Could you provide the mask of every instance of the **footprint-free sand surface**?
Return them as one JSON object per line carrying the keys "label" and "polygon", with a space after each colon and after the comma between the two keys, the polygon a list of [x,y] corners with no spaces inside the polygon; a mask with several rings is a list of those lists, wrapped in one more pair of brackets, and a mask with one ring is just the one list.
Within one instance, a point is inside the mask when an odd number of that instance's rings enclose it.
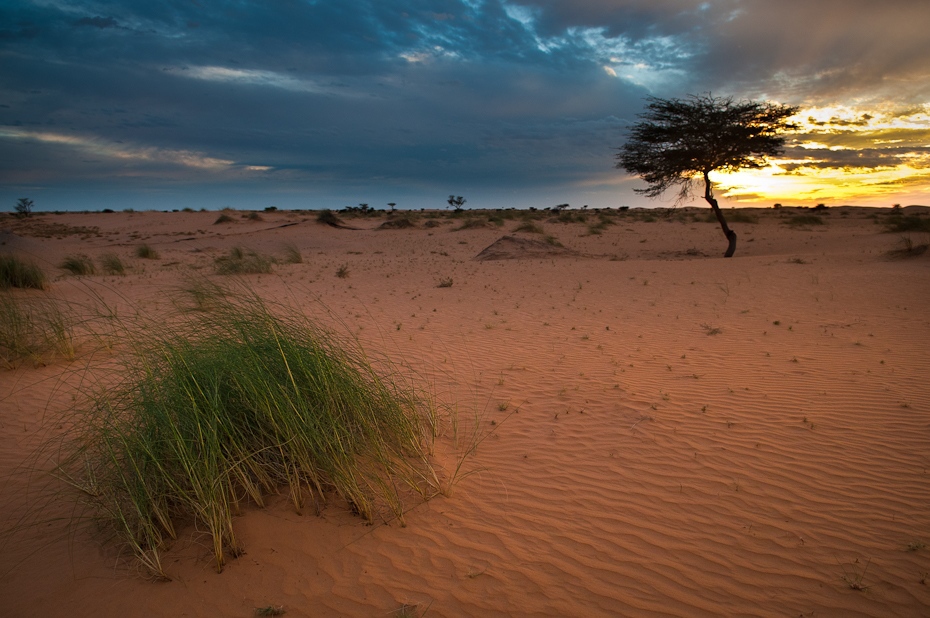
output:
{"label": "footprint-free sand surface", "polygon": [[[215,573],[208,539],[192,525],[164,555],[170,583],[151,582],[91,526],[72,526],[73,496],[66,491],[48,495],[36,449],[65,429],[59,421],[98,361],[118,363],[119,349],[80,344],[76,358],[0,369],[0,614],[7,616],[253,616],[257,607],[282,607],[287,616],[666,616],[915,617],[930,614],[930,253],[895,258],[903,236],[884,232],[890,210],[843,208],[818,212],[787,209],[745,210],[756,222],[731,223],[739,235],[736,257],[723,260],[724,238],[705,210],[681,209],[655,219],[648,211],[609,214],[610,224],[553,222],[537,212],[541,233],[514,232],[520,217],[458,231],[467,217],[420,214],[413,228],[377,229],[386,216],[346,219],[349,230],[318,224],[313,212],[262,212],[258,221],[231,212],[232,222],[215,224],[218,212],[47,214],[0,221],[0,250],[31,258],[53,276],[49,291],[0,291],[25,298],[49,296],[85,307],[96,296],[124,314],[166,315],[191,272],[228,282],[213,272],[214,260],[236,245],[283,259],[286,245],[298,248],[304,263],[276,263],[273,274],[245,276],[260,296],[298,307],[317,321],[400,363],[443,404],[454,406],[465,427],[477,421],[480,441],[450,495],[411,505],[405,528],[388,521],[369,526],[335,503],[317,514],[297,515],[282,495],[264,509],[246,508],[234,521],[246,553]],[[117,253],[129,267],[126,275],[67,276],[58,266],[66,256]],[[135,258],[135,248],[144,241],[160,253],[157,261]],[[792,217],[820,215],[823,225],[788,225]],[[553,235],[566,249],[547,254],[545,235]],[[930,218],[930,209],[910,207],[904,213]],[[474,259],[496,242],[495,259]],[[912,244],[928,243],[927,233],[912,233]]]}

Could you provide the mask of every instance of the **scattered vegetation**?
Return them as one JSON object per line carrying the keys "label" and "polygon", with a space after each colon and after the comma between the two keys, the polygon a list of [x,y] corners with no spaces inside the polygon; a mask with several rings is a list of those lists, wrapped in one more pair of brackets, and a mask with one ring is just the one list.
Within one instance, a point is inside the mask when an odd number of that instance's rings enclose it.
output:
{"label": "scattered vegetation", "polygon": [[348,264],[343,264],[339,266],[336,272],[336,276],[339,278],[347,278],[350,272]]}
{"label": "scattered vegetation", "polygon": [[96,269],[91,258],[83,254],[66,257],[60,267],[74,275],[81,276],[93,275],[96,274]]}
{"label": "scattered vegetation", "polygon": [[7,294],[0,295],[0,359],[7,368],[14,368],[21,360],[28,359],[37,365],[56,355],[70,360],[74,358],[74,342],[72,321],[56,302],[48,299],[36,300],[23,300]]}
{"label": "scattered vegetation", "polygon": [[255,608],[255,616],[281,616],[286,613],[283,606],[268,605],[260,608]]}
{"label": "scattered vegetation", "polygon": [[216,259],[215,265],[216,274],[229,275],[256,274],[268,274],[272,272],[272,260],[267,256],[239,247],[233,247],[227,256],[223,256]]}
{"label": "scattered vegetation", "polygon": [[61,478],[79,490],[96,519],[106,525],[156,577],[167,578],[160,556],[168,539],[177,537],[179,526],[191,522],[210,535],[217,570],[221,570],[227,557],[242,553],[231,518],[245,500],[264,505],[265,496],[284,486],[298,512],[309,501],[316,507],[335,495],[366,520],[393,517],[403,520],[405,499],[415,494],[424,500],[438,491],[439,480],[426,459],[437,428],[435,411],[384,361],[385,374],[378,374],[359,348],[336,339],[299,314],[268,305],[250,293],[215,295],[212,310],[188,315],[194,317],[169,329],[150,324],[128,330],[131,353],[119,383],[102,385],[75,419],[77,426],[72,449],[58,467]]}
{"label": "scattered vegetation", "polygon": [[905,216],[898,216],[890,217],[886,222],[887,232],[894,233],[919,232],[926,232],[930,233],[930,218],[927,218],[915,215],[909,215]]}
{"label": "scattered vegetation", "polygon": [[215,225],[218,224],[234,222],[234,219],[226,213],[222,213],[214,222]]}
{"label": "scattered vegetation", "polygon": [[318,223],[332,226],[333,227],[344,227],[345,225],[344,221],[339,217],[330,209],[324,209],[319,212],[316,219]]}
{"label": "scattered vegetation", "polygon": [[119,256],[113,253],[102,254],[99,259],[102,268],[105,273],[115,275],[125,275],[125,266]]}
{"label": "scattered vegetation", "polygon": [[544,230],[542,226],[538,225],[532,221],[525,221],[512,230],[513,233],[523,232],[526,233],[540,234],[544,234]]}
{"label": "scattered vegetation", "polygon": [[303,263],[303,258],[298,248],[291,244],[289,244],[284,247],[284,262],[290,264],[298,264]]}
{"label": "scattered vegetation", "polygon": [[35,263],[7,254],[0,254],[0,289],[17,288],[27,288],[43,290],[48,287],[48,281],[43,271]]}
{"label": "scattered vegetation", "polygon": [[927,243],[915,244],[913,240],[910,236],[901,236],[901,247],[888,252],[887,256],[892,259],[905,259],[919,256],[925,253],[930,245]]}
{"label": "scattered vegetation", "polygon": [[824,225],[824,221],[820,216],[814,215],[794,215],[785,221],[785,224],[794,227],[806,227],[811,226]]}
{"label": "scattered vegetation", "polygon": [[450,276],[450,278],[445,278],[441,279],[437,286],[439,288],[449,288],[453,286],[453,280]]}
{"label": "scattered vegetation", "polygon": [[151,260],[159,259],[159,255],[157,251],[148,244],[143,243],[136,248],[135,254],[137,258],[144,259],[153,259]]}

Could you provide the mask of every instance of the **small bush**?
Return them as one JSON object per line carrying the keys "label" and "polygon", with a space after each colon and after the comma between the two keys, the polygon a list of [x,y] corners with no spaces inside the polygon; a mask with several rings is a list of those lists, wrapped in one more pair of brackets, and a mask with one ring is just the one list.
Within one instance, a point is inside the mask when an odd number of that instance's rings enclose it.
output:
{"label": "small bush", "polygon": [[347,278],[349,275],[349,268],[348,264],[342,264],[337,270],[335,275],[339,278]]}
{"label": "small bush", "polygon": [[898,216],[891,218],[887,221],[887,232],[892,233],[921,232],[930,232],[930,218],[925,218],[915,215],[907,215],[905,216]]}
{"label": "small bush", "polygon": [[324,209],[319,212],[316,219],[318,223],[332,226],[333,227],[342,227],[345,225],[343,220],[330,209]]}
{"label": "small bush", "polygon": [[234,222],[233,218],[227,214],[223,213],[214,221],[214,224],[220,224],[225,223]]}
{"label": "small bush", "polygon": [[303,263],[303,259],[301,254],[299,250],[296,246],[288,244],[284,248],[284,262],[290,264],[298,264]]}
{"label": "small bush", "polygon": [[544,234],[544,229],[532,221],[525,221],[511,231],[515,233],[519,232],[539,234]]}
{"label": "small bush", "polygon": [[268,257],[240,247],[234,247],[227,256],[223,256],[216,259],[215,265],[216,274],[227,275],[258,274],[268,274],[272,272],[272,260]]}
{"label": "small bush", "polygon": [[105,273],[115,275],[125,275],[125,266],[119,256],[113,253],[102,254],[100,258],[101,267]]}
{"label": "small bush", "polygon": [[252,211],[247,214],[248,215],[242,215],[247,219],[253,221],[264,221],[264,220],[258,212]]}
{"label": "small bush", "polygon": [[791,227],[800,227],[820,225],[824,225],[824,222],[822,218],[816,215],[796,215],[784,222]]}
{"label": "small bush", "polygon": [[24,359],[30,359],[37,364],[43,362],[47,357],[58,355],[70,359],[74,357],[73,333],[70,319],[55,302],[46,300],[36,301],[22,301],[8,295],[1,295],[0,300],[0,360],[9,368],[15,367],[18,362]]}
{"label": "small bush", "polygon": [[14,288],[27,288],[45,290],[48,286],[47,279],[43,271],[35,264],[18,258],[12,255],[0,254],[0,289]]}
{"label": "small bush", "polygon": [[83,254],[66,257],[60,267],[74,275],[81,276],[93,275],[96,274],[96,269],[91,258]]}
{"label": "small bush", "polygon": [[136,248],[135,254],[138,258],[145,259],[153,259],[151,260],[159,259],[159,255],[157,251],[148,244],[142,244]]}
{"label": "small bush", "polygon": [[736,210],[731,212],[726,213],[725,217],[728,222],[736,223],[757,224],[759,220],[758,216],[741,210]]}
{"label": "small bush", "polygon": [[453,279],[451,277],[449,278],[442,278],[437,286],[439,288],[448,288],[452,287],[453,283]]}
{"label": "small bush", "polygon": [[167,578],[160,560],[166,540],[178,537],[179,527],[190,521],[210,535],[217,570],[221,570],[227,556],[241,554],[232,516],[246,499],[263,506],[267,495],[284,488],[299,512],[309,500],[314,506],[336,493],[366,520],[392,517],[403,521],[405,499],[412,490],[424,500],[437,492],[438,479],[427,458],[436,423],[434,413],[385,361],[387,379],[376,373],[362,352],[308,322],[304,316],[284,310],[273,312],[256,296],[237,297],[168,330],[145,324],[131,341],[133,352],[120,383],[103,385],[76,419],[78,427],[70,454],[59,466],[60,474],[86,493],[80,500],[89,504],[97,520],[109,526],[155,576]]}
{"label": "small bush", "polygon": [[452,231],[459,231],[463,230],[483,228],[487,227],[488,221],[487,219],[475,218],[468,218],[458,227]]}

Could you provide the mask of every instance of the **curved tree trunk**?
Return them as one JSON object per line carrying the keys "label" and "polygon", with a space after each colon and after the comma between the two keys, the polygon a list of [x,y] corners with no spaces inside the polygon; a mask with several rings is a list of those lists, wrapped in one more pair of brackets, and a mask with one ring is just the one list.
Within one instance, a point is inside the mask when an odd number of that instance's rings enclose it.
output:
{"label": "curved tree trunk", "polygon": [[724,255],[725,258],[732,257],[735,251],[737,239],[737,235],[729,228],[716,200],[713,195],[711,182],[709,178],[709,174],[705,171],[703,175],[705,182],[705,191],[704,198],[710,205],[721,227],[724,234],[728,241],[728,247]]}

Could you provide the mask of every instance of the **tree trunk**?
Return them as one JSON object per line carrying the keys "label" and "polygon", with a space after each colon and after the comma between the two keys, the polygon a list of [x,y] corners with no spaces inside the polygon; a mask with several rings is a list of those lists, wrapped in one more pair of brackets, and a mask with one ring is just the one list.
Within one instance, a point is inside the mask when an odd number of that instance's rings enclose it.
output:
{"label": "tree trunk", "polygon": [[728,241],[728,247],[724,255],[725,258],[732,257],[735,251],[736,246],[737,236],[728,226],[721,210],[716,200],[713,195],[711,182],[709,178],[709,174],[705,171],[703,175],[705,182],[705,193],[704,198],[710,205],[721,227],[724,234]]}

